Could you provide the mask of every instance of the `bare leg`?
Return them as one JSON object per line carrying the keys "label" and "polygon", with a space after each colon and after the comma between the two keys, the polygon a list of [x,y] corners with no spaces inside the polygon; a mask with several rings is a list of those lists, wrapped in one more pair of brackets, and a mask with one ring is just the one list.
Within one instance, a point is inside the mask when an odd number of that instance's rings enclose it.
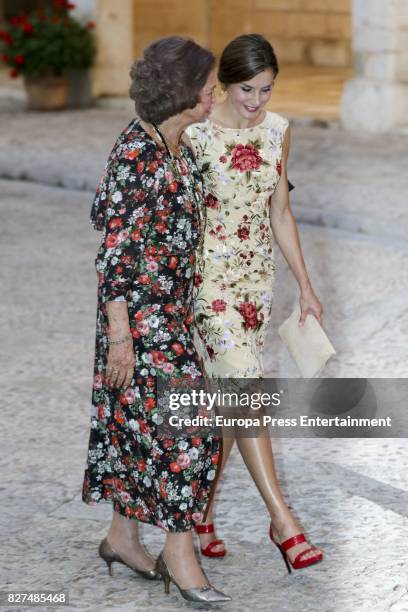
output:
{"label": "bare leg", "polygon": [[[282,495],[276,474],[270,438],[266,436],[254,438],[237,438],[237,444],[246,465],[267,507],[271,517],[274,538],[279,543],[303,531],[300,525],[288,508]],[[306,542],[291,548],[288,554],[292,561],[299,553],[310,547]],[[305,555],[304,559],[314,556],[316,551]]]}
{"label": "bare leg", "polygon": [[108,542],[121,557],[124,561],[141,570],[149,570],[154,569],[155,561],[146,551],[139,538],[139,527],[137,521],[128,518],[114,511],[111,525],[107,535]]}
{"label": "bare leg", "polygon": [[179,585],[181,589],[196,588],[207,586],[208,582],[198,562],[193,545],[192,530],[186,532],[168,533],[163,551],[163,557],[171,573]]}
{"label": "bare leg", "polygon": [[[223,440],[223,445],[222,462],[220,467],[219,478],[221,477],[226,463],[228,459],[235,440],[233,437],[224,437]],[[201,546],[204,548],[206,548],[210,542],[214,541],[217,537],[215,530],[213,533],[207,534],[201,534],[199,535]],[[206,518],[205,524],[209,524],[213,522],[213,512],[215,497],[214,495],[209,506]],[[217,552],[225,550],[224,544],[220,544],[213,547],[212,551]]]}

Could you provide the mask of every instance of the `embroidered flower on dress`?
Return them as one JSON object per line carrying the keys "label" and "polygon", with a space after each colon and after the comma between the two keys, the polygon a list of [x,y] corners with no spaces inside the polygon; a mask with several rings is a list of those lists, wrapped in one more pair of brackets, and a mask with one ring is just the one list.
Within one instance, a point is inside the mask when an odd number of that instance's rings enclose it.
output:
{"label": "embroidered flower on dress", "polygon": [[205,202],[205,206],[209,208],[215,209],[219,207],[219,202],[217,198],[210,193],[206,195]]}
{"label": "embroidered flower on dress", "polygon": [[245,144],[247,145],[237,144],[231,152],[232,155],[231,164],[233,168],[237,169],[241,172],[256,170],[258,170],[262,162],[262,158],[259,154],[258,149],[252,144]]}
{"label": "embroidered flower on dress", "polygon": [[240,225],[235,233],[241,241],[246,240],[248,240],[250,236],[250,229],[248,225]]}
{"label": "embroidered flower on dress", "polygon": [[220,299],[216,299],[212,301],[211,305],[212,311],[217,313],[220,312],[225,312],[227,304],[224,300]]}
{"label": "embroidered flower on dress", "polygon": [[256,329],[261,326],[263,321],[263,317],[262,312],[258,318],[258,310],[255,303],[246,301],[240,304],[237,309],[240,314],[244,320],[243,325],[245,329]]}

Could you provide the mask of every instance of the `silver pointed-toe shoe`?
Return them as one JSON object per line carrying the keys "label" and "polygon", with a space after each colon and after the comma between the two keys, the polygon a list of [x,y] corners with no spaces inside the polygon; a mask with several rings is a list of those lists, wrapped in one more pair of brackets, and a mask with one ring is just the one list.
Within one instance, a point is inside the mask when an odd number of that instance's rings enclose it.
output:
{"label": "silver pointed-toe shoe", "polygon": [[122,564],[126,566],[142,577],[149,580],[156,580],[161,579],[161,574],[154,569],[150,570],[142,570],[135,567],[124,561],[108,542],[105,537],[100,544],[99,549],[99,554],[101,558],[105,561],[108,567],[109,573],[112,577],[112,563],[117,562]]}
{"label": "silver pointed-toe shoe", "polygon": [[156,571],[160,574],[163,579],[166,594],[170,594],[170,583],[173,582],[178,589],[183,598],[188,601],[195,602],[203,602],[210,603],[230,601],[232,598],[228,595],[214,588],[211,584],[201,587],[186,589],[182,589],[171,574],[161,552],[155,566]]}

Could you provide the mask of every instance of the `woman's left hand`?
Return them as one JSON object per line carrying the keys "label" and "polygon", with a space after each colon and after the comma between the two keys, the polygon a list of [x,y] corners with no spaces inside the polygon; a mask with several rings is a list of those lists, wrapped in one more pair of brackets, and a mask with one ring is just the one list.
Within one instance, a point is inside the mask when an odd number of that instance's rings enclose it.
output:
{"label": "woman's left hand", "polygon": [[307,315],[314,315],[322,327],[323,321],[323,308],[319,300],[310,286],[309,288],[301,292],[300,301],[300,305],[301,313],[299,321],[299,325],[302,326],[304,325]]}

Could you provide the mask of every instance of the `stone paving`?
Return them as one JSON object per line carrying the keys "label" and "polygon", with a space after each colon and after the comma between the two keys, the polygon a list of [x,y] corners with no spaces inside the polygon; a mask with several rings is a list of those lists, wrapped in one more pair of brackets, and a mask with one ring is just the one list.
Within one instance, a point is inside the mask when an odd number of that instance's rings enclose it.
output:
{"label": "stone paving", "polygon": [[[107,530],[110,506],[87,507],[79,500],[88,436],[95,307],[95,277],[93,262],[99,236],[87,223],[92,192],[115,134],[127,121],[125,113],[103,108],[99,111],[42,115],[2,113],[2,123],[9,127],[1,133],[0,175],[27,180],[0,180],[1,208],[0,278],[3,298],[0,303],[2,416],[1,551],[0,590],[68,588],[73,609],[81,611],[109,610],[120,611],[195,609],[181,599],[174,587],[167,598],[160,583],[146,583],[119,566],[111,579],[97,554],[97,545]],[[203,560],[204,568],[215,584],[233,595],[233,602],[210,609],[292,612],[407,612],[408,465],[405,439],[312,439],[279,439],[274,444],[283,491],[314,542],[325,549],[327,557],[323,564],[288,576],[280,556],[268,540],[266,511],[238,453],[234,452],[219,492],[217,520],[220,536],[226,539],[229,555],[223,560]],[[296,126],[292,164],[299,202],[306,211],[320,207],[323,212],[337,210],[342,229],[300,224],[302,243],[310,271],[326,311],[325,326],[338,352],[325,371],[325,376],[407,377],[406,340],[408,329],[408,250],[403,240],[405,178],[402,168],[403,137],[393,136],[376,149],[372,140],[347,136],[338,130]],[[279,254],[273,318],[266,346],[266,364],[269,375],[296,376],[296,372],[275,331],[296,302],[296,289]],[[143,527],[145,544],[158,554],[164,538],[158,529]],[[379,224],[351,227],[351,219],[365,220],[370,210]],[[364,190],[353,183],[359,176],[364,182]],[[384,164],[385,150],[392,159]]]}

